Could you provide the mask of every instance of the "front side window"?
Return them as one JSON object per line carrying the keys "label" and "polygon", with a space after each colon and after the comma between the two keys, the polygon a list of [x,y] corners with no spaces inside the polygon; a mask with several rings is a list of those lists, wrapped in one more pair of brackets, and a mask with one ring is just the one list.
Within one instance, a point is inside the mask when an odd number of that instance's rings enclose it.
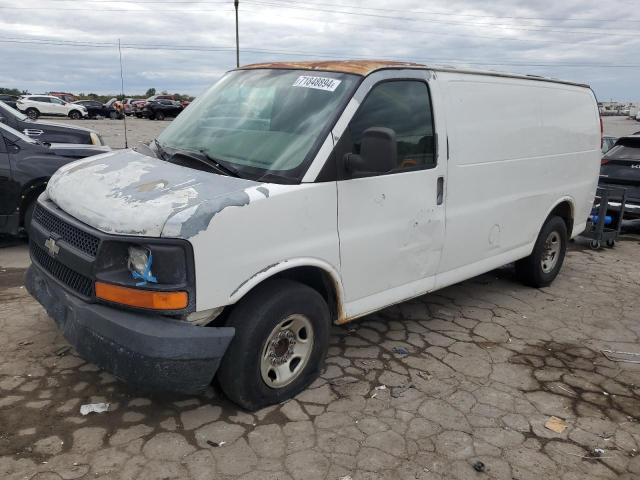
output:
{"label": "front side window", "polygon": [[382,127],[391,129],[395,132],[397,144],[397,166],[391,173],[407,169],[431,168],[436,165],[434,129],[429,91],[426,83],[419,81],[403,80],[401,81],[387,81],[374,86],[353,118],[348,128],[352,152],[359,154],[362,136],[365,130],[374,127]]}
{"label": "front side window", "polygon": [[268,174],[295,182],[300,180],[321,143],[357,85],[360,77],[333,72],[271,69],[231,71],[186,109],[157,139],[163,148],[203,153],[219,162],[233,168],[243,177],[257,179]]}

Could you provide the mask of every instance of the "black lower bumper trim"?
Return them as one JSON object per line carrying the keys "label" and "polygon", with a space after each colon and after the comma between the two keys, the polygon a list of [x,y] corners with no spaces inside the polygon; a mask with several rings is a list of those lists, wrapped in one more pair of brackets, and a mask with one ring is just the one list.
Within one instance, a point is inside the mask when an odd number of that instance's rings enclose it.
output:
{"label": "black lower bumper trim", "polygon": [[169,391],[189,394],[201,392],[210,384],[235,331],[229,327],[208,328],[189,325],[183,322],[156,315],[148,315],[124,311],[101,305],[88,303],[70,294],[36,266],[32,265],[26,273],[26,287],[30,294],[40,302],[59,327],[65,337],[82,357],[130,384],[149,390]]}

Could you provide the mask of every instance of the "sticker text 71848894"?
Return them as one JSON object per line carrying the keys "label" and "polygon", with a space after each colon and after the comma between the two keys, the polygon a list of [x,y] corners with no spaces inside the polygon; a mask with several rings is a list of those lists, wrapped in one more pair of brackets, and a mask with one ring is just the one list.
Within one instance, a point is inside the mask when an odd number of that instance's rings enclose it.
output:
{"label": "sticker text 71848894", "polygon": [[296,80],[293,85],[295,87],[301,87],[317,89],[334,92],[341,82],[342,81],[336,79],[324,77],[310,76],[299,76]]}

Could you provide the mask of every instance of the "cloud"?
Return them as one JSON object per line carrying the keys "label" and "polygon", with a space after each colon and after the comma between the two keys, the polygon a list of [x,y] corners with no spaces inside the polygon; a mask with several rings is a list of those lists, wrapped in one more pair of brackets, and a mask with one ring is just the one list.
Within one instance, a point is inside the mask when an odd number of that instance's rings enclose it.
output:
{"label": "cloud", "polygon": [[[389,2],[381,0],[310,1],[294,0],[240,0],[241,63],[299,59],[370,57],[461,65],[565,78],[591,84],[599,98],[640,99],[638,83],[639,66],[640,22],[629,0],[610,0],[604,9],[601,0],[536,0],[497,0],[490,2],[474,0],[437,0],[427,3],[417,0]],[[80,92],[113,93],[121,89],[117,44],[119,38],[123,45],[126,94],[140,94],[148,88],[197,94],[235,65],[235,18],[232,0],[193,1],[183,0],[120,2],[113,0],[5,0],[0,6],[0,86],[14,87],[35,92],[58,90]],[[59,44],[18,43],[52,39]]]}

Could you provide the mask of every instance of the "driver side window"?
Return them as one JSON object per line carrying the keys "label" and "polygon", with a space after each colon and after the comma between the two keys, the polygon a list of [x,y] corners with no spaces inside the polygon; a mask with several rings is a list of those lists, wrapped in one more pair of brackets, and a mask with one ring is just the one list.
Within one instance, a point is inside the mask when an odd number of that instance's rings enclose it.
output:
{"label": "driver side window", "polygon": [[374,127],[382,127],[391,129],[395,132],[397,144],[397,166],[388,173],[395,173],[409,169],[423,169],[435,167],[436,163],[433,120],[428,86],[425,82],[414,80],[386,81],[375,86],[369,93],[351,121],[348,130],[353,153],[359,154],[363,133],[368,129]]}

